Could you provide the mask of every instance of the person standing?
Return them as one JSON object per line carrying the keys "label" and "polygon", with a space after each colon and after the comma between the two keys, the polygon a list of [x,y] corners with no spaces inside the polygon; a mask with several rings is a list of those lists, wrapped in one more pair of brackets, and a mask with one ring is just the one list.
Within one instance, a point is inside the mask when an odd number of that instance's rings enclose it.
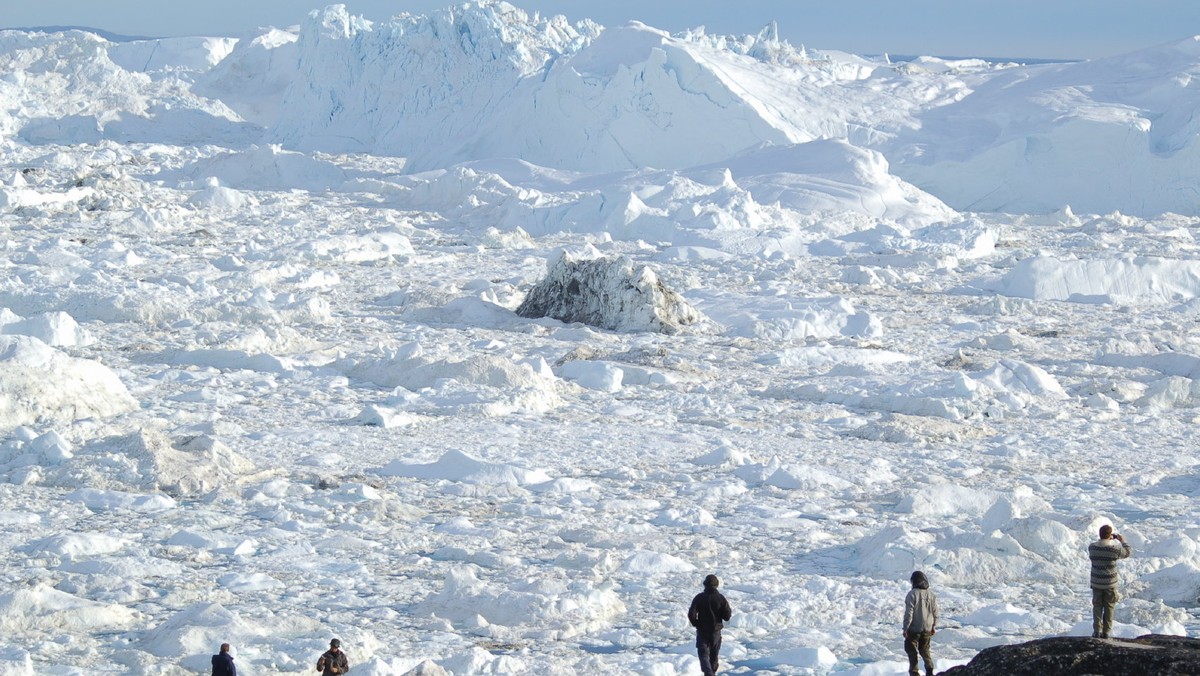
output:
{"label": "person standing", "polygon": [[236,668],[234,663],[234,659],[230,652],[231,647],[229,643],[221,643],[219,653],[211,656],[212,671],[212,676],[237,676]]}
{"label": "person standing", "polygon": [[340,648],[340,640],[335,638],[330,641],[330,649],[323,653],[316,664],[316,670],[322,672],[322,676],[333,676],[345,673],[349,671],[348,659],[346,655]]}
{"label": "person standing", "polygon": [[1112,525],[1105,524],[1099,528],[1099,539],[1088,546],[1088,554],[1091,562],[1090,585],[1092,592],[1093,622],[1093,638],[1108,638],[1112,627],[1113,615],[1119,596],[1117,592],[1118,578],[1117,560],[1132,556],[1132,548],[1125,541],[1122,535],[1113,533]]}
{"label": "person standing", "polygon": [[910,676],[919,676],[918,667],[918,653],[924,662],[926,676],[932,676],[935,669],[935,663],[930,650],[931,637],[935,634],[938,617],[938,608],[936,596],[929,588],[929,581],[922,571],[914,571],[909,578],[913,588],[906,595],[903,625],[904,647],[908,657]]}
{"label": "person standing", "polygon": [[703,579],[703,591],[693,598],[688,611],[688,622],[697,629],[696,646],[702,672],[706,676],[712,676],[717,672],[719,651],[721,646],[721,634],[723,623],[731,618],[731,608],[725,597],[718,591],[719,581],[716,575],[710,574]]}

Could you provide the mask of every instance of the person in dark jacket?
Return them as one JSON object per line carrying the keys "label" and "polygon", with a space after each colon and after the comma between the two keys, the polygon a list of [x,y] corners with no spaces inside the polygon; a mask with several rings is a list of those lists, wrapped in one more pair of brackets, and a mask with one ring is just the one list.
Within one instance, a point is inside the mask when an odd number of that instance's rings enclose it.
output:
{"label": "person in dark jacket", "polygon": [[330,641],[330,649],[323,653],[316,664],[316,670],[322,672],[322,676],[333,676],[345,673],[349,671],[348,659],[345,653],[340,650],[340,640],[335,638]]}
{"label": "person in dark jacket", "polygon": [[910,676],[918,676],[918,653],[924,662],[927,676],[934,676],[935,663],[931,653],[930,645],[932,636],[936,633],[936,626],[939,616],[936,595],[929,588],[929,581],[922,571],[914,571],[910,577],[912,588],[906,596],[903,624],[904,647],[908,657]]}
{"label": "person in dark jacket", "polygon": [[713,676],[718,670],[718,656],[721,645],[721,634],[723,623],[731,618],[731,608],[725,597],[718,591],[719,581],[716,575],[710,574],[703,579],[703,591],[694,597],[688,611],[688,622],[697,629],[696,646],[702,672],[706,676]]}
{"label": "person in dark jacket", "polygon": [[212,669],[212,676],[235,676],[237,674],[233,656],[230,653],[231,647],[229,643],[223,643],[220,647],[219,654],[212,655],[211,659]]}

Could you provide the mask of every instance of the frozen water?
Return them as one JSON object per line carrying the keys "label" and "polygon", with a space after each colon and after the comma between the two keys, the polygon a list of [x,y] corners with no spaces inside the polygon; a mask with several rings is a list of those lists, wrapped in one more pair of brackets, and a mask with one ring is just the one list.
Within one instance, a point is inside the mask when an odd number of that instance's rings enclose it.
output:
{"label": "frozen water", "polygon": [[[0,32],[0,478],[2,671],[6,674],[195,673],[228,640],[244,674],[307,672],[333,635],[342,640],[357,674],[698,673],[685,608],[706,573],[718,573],[734,610],[721,659],[728,672],[903,674],[899,624],[909,573],[925,570],[943,608],[934,650],[948,667],[995,643],[1091,631],[1085,547],[1101,523],[1114,523],[1136,550],[1122,568],[1116,634],[1199,632],[1200,464],[1192,452],[1200,395],[1195,93],[1196,38],[1097,62],[1029,66],[923,58],[903,64],[782,43],[770,27],[755,36],[671,35],[638,22],[608,28],[487,1],[373,24],[336,5],[245,36],[111,43],[89,32]],[[574,288],[586,302],[562,308],[562,290]]]}

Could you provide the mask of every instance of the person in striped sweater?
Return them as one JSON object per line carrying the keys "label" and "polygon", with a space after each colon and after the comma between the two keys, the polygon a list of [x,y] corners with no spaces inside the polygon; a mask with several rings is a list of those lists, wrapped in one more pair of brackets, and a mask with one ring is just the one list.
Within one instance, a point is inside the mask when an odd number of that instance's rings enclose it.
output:
{"label": "person in striped sweater", "polygon": [[1122,535],[1113,533],[1112,525],[1105,524],[1099,530],[1099,540],[1089,544],[1088,553],[1091,563],[1090,583],[1093,600],[1093,638],[1108,638],[1111,631],[1115,605],[1119,598],[1117,591],[1118,577],[1117,560],[1132,556],[1132,548],[1125,541]]}

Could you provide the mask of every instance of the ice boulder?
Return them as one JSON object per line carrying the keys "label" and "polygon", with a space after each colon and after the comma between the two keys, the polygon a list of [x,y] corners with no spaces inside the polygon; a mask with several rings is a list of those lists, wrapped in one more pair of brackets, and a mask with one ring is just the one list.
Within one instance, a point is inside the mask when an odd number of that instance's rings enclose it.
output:
{"label": "ice boulder", "polygon": [[770,661],[777,665],[824,671],[832,669],[837,663],[837,656],[825,646],[819,646],[815,648],[807,647],[789,648],[776,653]]}
{"label": "ice boulder", "polygon": [[821,468],[799,463],[781,465],[765,479],[764,484],[788,490],[800,490],[806,493],[822,493],[826,494],[851,488],[853,484]]}
{"label": "ice boulder", "polygon": [[89,187],[82,188],[72,188],[64,192],[43,193],[33,189],[12,188],[0,189],[0,207],[15,209],[23,207],[36,207],[77,203],[95,195],[95,190]]}
{"label": "ice boulder", "polygon": [[[235,190],[279,190],[300,189],[315,192],[338,187],[346,180],[343,171],[333,163],[304,154],[286,151],[276,145],[254,146],[244,150],[227,152],[211,157],[201,159],[180,170],[181,174],[195,180],[212,177],[223,187]],[[210,181],[210,192],[200,194],[189,201],[194,204],[201,200],[208,198],[219,200],[220,188]]]}
{"label": "ice boulder", "polygon": [[1193,539],[1185,534],[1176,534],[1156,541],[1146,548],[1145,554],[1150,556],[1180,559],[1192,559],[1200,553],[1200,545]]}
{"label": "ice boulder", "polygon": [[694,565],[678,557],[669,554],[640,550],[632,553],[621,565],[621,570],[638,576],[646,576],[675,573],[683,573],[692,572],[696,569]]}
{"label": "ice boulder", "polygon": [[876,533],[865,537],[855,544],[854,548],[858,555],[861,573],[891,579],[906,579],[912,571],[921,567],[933,550],[935,535],[898,526],[889,526]]}
{"label": "ice boulder", "polygon": [[105,604],[78,597],[38,583],[35,587],[18,589],[0,595],[0,631],[28,637],[30,631],[41,630],[61,635],[65,632],[73,634],[104,630],[120,630],[133,624],[137,615],[135,611],[117,604]]}
{"label": "ice boulder", "polygon": [[374,411],[365,410],[353,421],[357,424],[391,427],[405,425],[415,421],[414,415],[453,415],[464,413],[498,417],[517,411],[545,412],[561,404],[556,389],[557,381],[549,369],[536,362],[516,361],[509,356],[497,354],[471,354],[441,359],[425,356],[419,345],[414,343],[395,350],[381,350],[372,355],[345,357],[333,363],[333,367],[349,378],[364,380],[383,387],[395,388],[391,396]]}
{"label": "ice boulder", "polygon": [[586,360],[565,362],[559,369],[559,375],[568,380],[574,381],[579,385],[589,389],[612,393],[618,392],[622,388],[624,372],[621,368],[613,364],[606,362]]}
{"label": "ice boulder", "polygon": [[382,476],[399,476],[423,479],[456,481],[468,483],[525,485],[542,483],[552,480],[543,470],[530,470],[507,464],[485,462],[469,456],[461,451],[453,450],[446,453],[434,463],[410,464],[394,461],[375,471]]}
{"label": "ice boulder", "polygon": [[420,673],[465,674],[504,674],[529,673],[530,669],[524,661],[512,655],[494,655],[481,647],[475,646],[464,652],[453,655],[444,659],[445,669],[439,672],[422,672]]}
{"label": "ice boulder", "polygon": [[[875,338],[883,335],[884,329],[881,319],[873,313],[857,308],[849,299],[837,296],[801,298],[786,296],[693,292],[688,297],[704,296],[695,300],[707,316],[720,325],[727,336],[749,338],[759,340],[802,343],[812,339],[851,338]],[[849,349],[797,351],[765,356],[761,362],[770,366],[810,368],[830,367],[847,362],[867,368],[887,368],[889,363],[902,362],[891,353],[879,352],[873,356]]]}
{"label": "ice boulder", "polygon": [[70,357],[34,337],[0,335],[0,429],[52,421],[70,421],[85,418],[105,418],[137,409],[137,403],[114,372],[98,362]]}
{"label": "ice boulder", "polygon": [[687,327],[699,324],[707,319],[677,293],[666,286],[649,267],[636,265],[626,256],[583,257],[564,252],[551,262],[546,277],[532,288],[516,311],[518,315],[528,318],[550,317],[565,322],[578,322],[610,330],[626,332],[652,332],[675,334]]}
{"label": "ice boulder", "polygon": [[7,311],[0,314],[0,334],[29,336],[37,338],[52,346],[85,346],[94,343],[95,339],[68,314],[64,312],[50,312],[25,319],[21,319]]}
{"label": "ice boulder", "polygon": [[899,502],[896,512],[912,514],[919,517],[945,517],[958,514],[975,515],[983,515],[996,500],[996,494],[989,490],[943,483],[926,486],[912,493]]}
{"label": "ice boulder", "polygon": [[1033,516],[1014,520],[1008,527],[1007,532],[1015,538],[1022,547],[1043,557],[1052,562],[1066,564],[1073,562],[1083,565],[1082,556],[1083,550],[1075,532],[1060,522],[1038,516]]}
{"label": "ice boulder", "polygon": [[206,187],[189,197],[187,201],[189,205],[198,209],[237,210],[257,206],[258,202],[251,194],[242,191],[222,186],[216,178],[208,178]]}
{"label": "ice boulder", "polygon": [[[474,566],[464,565],[448,570],[442,591],[426,598],[422,605],[431,614],[468,626],[484,627],[488,625],[519,626],[530,623],[552,626],[557,636],[566,637],[610,627],[613,621],[625,613],[626,608],[615,591],[585,583],[568,584],[558,580],[535,580],[507,585],[498,585],[479,579]],[[454,670],[454,673],[483,673],[487,672]]]}
{"label": "ice boulder", "polygon": [[416,666],[407,671],[403,672],[403,676],[449,676],[449,672],[439,665],[431,660],[424,660]]}
{"label": "ice boulder", "polygon": [[1039,633],[1044,634],[1069,629],[1066,624],[1040,613],[1021,608],[1008,603],[1000,603],[981,608],[959,619],[964,624],[991,628],[1006,633]]}
{"label": "ice boulder", "polygon": [[6,646],[0,656],[0,673],[4,673],[8,676],[34,676],[33,664],[31,656],[27,651],[13,648]]}
{"label": "ice boulder", "polygon": [[1049,502],[1037,495],[1027,486],[1018,486],[1009,494],[999,496],[984,514],[979,524],[981,529],[985,532],[998,529],[1007,530],[1012,520],[1024,518],[1033,514],[1052,511],[1053,509]]}
{"label": "ice boulder", "polygon": [[[221,487],[236,485],[238,479],[256,469],[253,464],[218,440],[204,435],[173,440],[162,433],[151,429],[144,429],[137,432],[98,440],[79,450],[47,483],[67,486],[86,485],[88,490],[111,492],[151,493],[160,491],[170,496],[185,497],[207,493]],[[153,509],[155,505],[140,505],[144,508]]]}
{"label": "ice boulder", "polygon": [[379,427],[387,429],[412,425],[419,420],[417,416],[381,405],[369,404],[356,416],[350,420],[351,424]]}
{"label": "ice boulder", "polygon": [[1136,406],[1153,411],[1165,410],[1177,407],[1193,407],[1200,392],[1200,383],[1194,379],[1177,376],[1169,376],[1150,383],[1143,395],[1134,402]]}
{"label": "ice boulder", "polygon": [[983,285],[1001,295],[1042,300],[1058,300],[1084,303],[1165,304],[1191,300],[1200,295],[1200,262],[1143,256],[1127,258],[1064,260],[1050,256],[1039,256],[1021,260],[999,280]]}
{"label": "ice boulder", "polygon": [[57,465],[73,457],[72,446],[55,431],[51,430],[29,442],[28,447],[39,459],[39,464]]}
{"label": "ice boulder", "polygon": [[1138,581],[1139,585],[1145,585],[1144,590],[1137,593],[1138,597],[1155,600],[1160,600],[1166,603],[1187,606],[1194,606],[1200,603],[1200,567],[1190,561],[1186,561],[1143,576]]}
{"label": "ice boulder", "polygon": [[94,512],[129,511],[140,513],[153,513],[176,509],[177,502],[168,496],[160,494],[139,494],[122,491],[104,490],[86,487],[78,489],[67,494],[64,499],[68,501],[81,503]]}
{"label": "ice boulder", "polygon": [[53,556],[70,560],[112,554],[121,550],[130,544],[128,540],[99,533],[64,533],[50,536],[30,543],[20,549],[28,552],[48,556]]}
{"label": "ice boulder", "polygon": [[1001,359],[990,368],[976,374],[956,373],[955,395],[969,401],[968,407],[983,407],[990,416],[999,417],[1010,411],[1016,412],[1028,409],[1048,409],[1056,406],[1069,396],[1054,376],[1036,365],[1012,359]]}
{"label": "ice boulder", "polygon": [[219,586],[235,593],[242,593],[277,590],[283,588],[285,584],[265,573],[228,573],[218,577],[216,581]]}
{"label": "ice boulder", "polygon": [[714,467],[724,467],[741,466],[751,462],[751,458],[742,450],[723,443],[712,451],[692,459],[691,462],[696,465]]}
{"label": "ice boulder", "polygon": [[1068,396],[1056,379],[1038,366],[1011,359],[1001,359],[991,368],[972,378],[976,383],[986,386],[995,392],[1018,393],[1028,396],[1044,397],[1058,399],[1064,399]]}
{"label": "ice boulder", "polygon": [[193,671],[199,671],[210,664],[210,657],[214,647],[234,636],[247,640],[251,637],[261,635],[264,630],[251,623],[244,621],[235,613],[216,603],[197,603],[175,614],[158,626],[143,634],[138,646],[142,650],[156,656],[175,658],[182,657],[181,666]]}
{"label": "ice boulder", "polygon": [[364,357],[345,357],[333,363],[333,367],[348,377],[363,380],[382,387],[401,387],[411,392],[418,392],[426,388],[435,388],[447,381],[455,381],[467,386],[488,387],[506,390],[519,389],[544,389],[553,381],[533,369],[531,365],[519,363],[505,356],[485,354],[441,359],[425,356],[418,347],[410,349],[386,350]]}

